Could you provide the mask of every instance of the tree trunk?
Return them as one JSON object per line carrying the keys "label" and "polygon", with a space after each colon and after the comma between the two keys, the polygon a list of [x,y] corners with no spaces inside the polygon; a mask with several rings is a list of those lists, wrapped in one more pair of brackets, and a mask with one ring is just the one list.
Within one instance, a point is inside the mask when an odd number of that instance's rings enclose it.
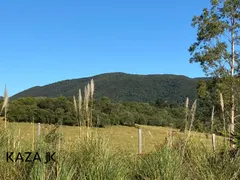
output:
{"label": "tree trunk", "polygon": [[233,141],[233,138],[235,130],[235,103],[234,86],[234,82],[235,66],[235,35],[234,37],[235,29],[235,22],[234,18],[232,18],[232,22],[231,39],[231,78],[232,76],[231,85],[231,116],[230,133],[231,137],[230,138],[230,145],[232,149],[233,147],[234,149],[235,145]]}

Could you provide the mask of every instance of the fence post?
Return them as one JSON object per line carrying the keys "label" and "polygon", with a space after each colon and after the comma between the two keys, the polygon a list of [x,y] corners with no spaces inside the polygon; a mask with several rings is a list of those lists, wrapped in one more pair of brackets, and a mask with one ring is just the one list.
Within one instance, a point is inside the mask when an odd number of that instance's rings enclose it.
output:
{"label": "fence post", "polygon": [[212,135],[212,146],[214,152],[216,149],[216,138],[214,132]]}
{"label": "fence post", "polygon": [[142,153],[142,129],[140,128],[138,128],[138,154],[141,155]]}

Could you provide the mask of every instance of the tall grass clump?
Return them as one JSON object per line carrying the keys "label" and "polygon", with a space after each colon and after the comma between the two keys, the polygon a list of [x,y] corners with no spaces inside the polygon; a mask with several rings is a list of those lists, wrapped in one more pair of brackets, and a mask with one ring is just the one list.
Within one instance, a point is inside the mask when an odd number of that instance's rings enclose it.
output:
{"label": "tall grass clump", "polygon": [[183,124],[185,124],[184,128],[184,132],[186,132],[187,131],[188,123],[189,109],[189,99],[187,96],[185,106],[185,123]]}
{"label": "tall grass clump", "polygon": [[94,103],[93,105],[94,101],[94,96],[95,86],[93,78],[90,82],[90,103],[91,101],[90,105],[91,103],[90,107],[91,105],[90,118],[90,126],[93,126],[93,110],[94,106],[93,108]]}
{"label": "tall grass clump", "polygon": [[204,143],[200,143],[195,140],[190,142],[188,147],[186,148],[186,152],[184,160],[182,165],[184,168],[184,172],[186,179],[206,180],[211,179],[218,180],[235,179],[239,179],[240,177],[240,166],[239,168],[240,158],[239,153],[232,154],[230,151],[225,149],[224,145],[218,146],[217,150],[214,152]]}
{"label": "tall grass clump", "polygon": [[226,135],[227,137],[226,124],[225,113],[224,102],[223,95],[220,91],[219,93],[220,99],[220,103],[222,115],[223,121],[223,128],[224,142],[226,145]]}
{"label": "tall grass clump", "polygon": [[75,96],[73,96],[73,99],[74,109],[77,115],[79,127],[83,125],[87,126],[88,128],[93,126],[93,119],[92,121],[93,115],[92,113],[93,111],[94,93],[95,89],[95,85],[93,79],[85,86],[84,91],[84,96],[82,97],[81,89],[79,89],[78,104]]}
{"label": "tall grass clump", "polygon": [[0,115],[1,115],[3,110],[4,110],[4,117],[5,122],[4,126],[6,130],[7,126],[7,117],[8,103],[9,99],[6,85],[5,84],[4,95],[4,100],[3,105],[1,109]]}
{"label": "tall grass clump", "polygon": [[179,180],[184,178],[184,176],[182,176],[182,171],[183,169],[181,165],[181,156],[178,150],[175,150],[170,148],[166,146],[164,146],[156,151],[149,154],[144,155],[140,156],[138,160],[137,161],[135,175],[132,179],[142,180],[149,179],[170,179],[172,180],[179,179]]}
{"label": "tall grass clump", "polygon": [[82,179],[112,179],[116,180],[125,179],[129,179],[129,173],[130,175],[128,163],[129,159],[124,155],[113,151],[109,145],[109,140],[105,138],[95,134],[91,133],[89,136],[84,138],[81,142],[76,145],[74,149],[71,153],[71,155],[74,160],[74,164],[76,164],[77,170],[75,178]]}
{"label": "tall grass clump", "polygon": [[[72,177],[76,176],[77,165],[73,163],[74,158],[72,155],[70,150],[65,146],[64,141],[56,126],[50,126],[41,136],[40,141],[35,142],[36,149],[33,151],[31,151],[33,145],[22,139],[21,140],[21,146],[13,146],[13,133],[10,134],[11,138],[10,142],[10,146],[6,149],[1,148],[0,152],[3,156],[0,161],[1,164],[0,169],[0,179],[16,179],[27,180],[31,179],[35,180],[35,179],[39,180],[66,179],[75,179]],[[42,159],[41,163],[40,161],[31,162],[6,162],[6,152],[22,152],[24,155],[24,152],[32,152],[32,154],[39,153]],[[54,158],[56,162],[52,161],[46,164],[45,163],[45,156],[46,152],[55,153]],[[59,149],[59,139],[63,147]],[[4,145],[6,146],[6,139]]]}
{"label": "tall grass clump", "polygon": [[182,148],[183,146],[182,151],[182,162],[183,160],[186,148],[188,144],[189,138],[190,140],[191,132],[195,118],[196,111],[197,107],[197,101],[196,99],[192,105],[192,107],[190,113],[191,117],[190,121],[191,119],[189,126],[188,132],[185,132],[185,138]]}

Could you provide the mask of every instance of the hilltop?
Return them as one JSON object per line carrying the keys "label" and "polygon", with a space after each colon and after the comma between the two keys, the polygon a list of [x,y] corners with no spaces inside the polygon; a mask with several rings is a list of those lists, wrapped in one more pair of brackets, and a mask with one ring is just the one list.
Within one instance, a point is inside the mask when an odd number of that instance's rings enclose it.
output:
{"label": "hilltop", "polygon": [[158,99],[171,102],[178,103],[183,103],[187,97],[194,99],[197,95],[196,88],[198,81],[202,78],[189,78],[185,76],[179,75],[164,74],[162,75],[141,75],[121,73],[107,73],[89,77],[69,80],[65,80],[42,86],[36,86],[29,89],[23,91],[11,97],[13,99],[24,97],[57,97],[61,95],[68,97],[72,96],[77,94],[79,88],[83,89],[86,84],[93,78],[95,82],[95,87],[96,91],[95,96],[98,99],[104,97],[108,97],[115,101],[127,101],[150,102],[154,102]]}

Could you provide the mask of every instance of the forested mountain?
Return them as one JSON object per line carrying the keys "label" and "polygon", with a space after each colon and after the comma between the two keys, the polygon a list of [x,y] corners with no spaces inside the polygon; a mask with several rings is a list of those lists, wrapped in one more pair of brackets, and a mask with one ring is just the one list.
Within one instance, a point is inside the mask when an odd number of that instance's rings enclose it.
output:
{"label": "forested mountain", "polygon": [[55,83],[43,86],[38,86],[25,90],[15,95],[10,99],[16,99],[22,97],[57,97],[61,95],[68,97],[72,96],[78,93],[78,88],[83,89],[86,84],[93,78],[95,82],[95,98],[99,99],[105,96],[110,98],[114,101],[125,101],[156,102],[157,99],[174,103],[183,103],[188,96],[191,99],[195,99],[197,96],[196,88],[199,78],[189,78],[184,76],[178,75],[137,75],[121,73],[108,73],[91,77],[60,81]]}

